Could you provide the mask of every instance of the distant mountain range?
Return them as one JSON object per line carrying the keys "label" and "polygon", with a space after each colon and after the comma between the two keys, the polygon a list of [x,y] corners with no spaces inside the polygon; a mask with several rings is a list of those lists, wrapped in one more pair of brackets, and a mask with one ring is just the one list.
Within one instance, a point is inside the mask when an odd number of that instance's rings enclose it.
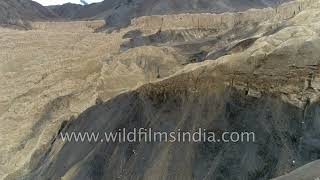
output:
{"label": "distant mountain range", "polygon": [[105,0],[105,1],[84,6],[67,4],[58,6],[50,7],[55,13],[64,18],[79,19],[105,19],[108,26],[115,27],[128,25],[131,19],[137,17],[147,15],[155,15],[170,14],[190,12],[198,13],[199,12],[209,12],[220,13],[230,11],[243,11],[252,8],[260,8],[274,6],[290,0],[213,0],[197,0],[193,1],[189,0]]}
{"label": "distant mountain range", "polygon": [[193,0],[195,1],[187,0],[106,0],[102,2],[85,5],[73,4],[69,3],[62,5],[44,7],[37,3],[30,0],[0,0],[0,24],[13,25],[20,25],[25,26],[27,21],[40,20],[45,20],[58,18],[67,19],[105,19],[107,27],[120,27],[128,25],[133,18],[146,15],[153,15],[170,14],[190,12],[191,13],[206,12],[219,13],[229,11],[242,11],[251,8],[261,8],[277,5],[290,0],[214,0],[216,1],[208,0]]}
{"label": "distant mountain range", "polygon": [[43,20],[54,19],[52,18],[57,18],[57,15],[48,9],[49,8],[44,7],[38,3],[30,0],[0,0],[0,24],[7,26],[27,27],[28,25],[27,21]]}
{"label": "distant mountain range", "polygon": [[68,19],[72,19],[72,18],[76,17],[79,11],[84,8],[84,6],[79,4],[67,3],[66,4],[60,5],[48,6],[47,8],[49,9],[57,15],[57,16]]}

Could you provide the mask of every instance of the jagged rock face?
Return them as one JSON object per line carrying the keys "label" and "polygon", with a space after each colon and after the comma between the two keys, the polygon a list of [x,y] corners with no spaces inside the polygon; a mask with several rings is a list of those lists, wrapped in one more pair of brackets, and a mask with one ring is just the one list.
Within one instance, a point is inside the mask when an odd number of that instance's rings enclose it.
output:
{"label": "jagged rock face", "polygon": [[[63,179],[217,179],[267,179],[282,175],[306,163],[319,159],[320,155],[320,130],[319,108],[320,46],[319,1],[313,5],[289,19],[279,22],[279,27],[266,32],[252,41],[242,41],[229,50],[233,53],[219,57],[214,61],[208,61],[188,65],[171,77],[158,82],[146,84],[136,90],[118,96],[104,103],[93,106],[65,125],[58,132],[110,132],[124,127],[130,129],[137,127],[150,127],[157,130],[170,131],[179,129],[186,130],[193,130],[199,127],[217,131],[252,131],[256,133],[257,142],[251,143],[222,144],[218,143],[76,143],[64,143],[57,134],[46,147],[33,154],[26,175],[22,171],[12,174],[8,178],[40,179],[44,178]],[[131,32],[124,37],[129,37],[141,33]]]}
{"label": "jagged rock face", "polygon": [[44,20],[51,19],[56,17],[57,16],[46,8],[35,2],[30,0],[1,0],[0,3],[0,23],[1,25],[26,27],[28,29],[28,25],[26,21],[35,20]]}

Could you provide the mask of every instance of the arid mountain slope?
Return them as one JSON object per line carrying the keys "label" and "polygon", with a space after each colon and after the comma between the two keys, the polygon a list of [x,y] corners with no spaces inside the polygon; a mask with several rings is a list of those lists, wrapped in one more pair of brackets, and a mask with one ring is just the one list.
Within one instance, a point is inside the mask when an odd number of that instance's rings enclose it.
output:
{"label": "arid mountain slope", "polygon": [[129,1],[119,2],[116,7],[109,12],[103,12],[98,16],[104,15],[107,26],[120,26],[127,25],[133,18],[142,16],[159,15],[167,14],[188,13],[195,13],[206,12],[215,13],[228,12],[243,11],[252,8],[257,8],[270,7],[278,5],[287,0],[243,0],[239,1],[229,0],[218,0],[214,1],[210,0],[199,0],[195,1],[185,0],[160,0],[162,1],[154,0],[139,0],[135,1]]}
{"label": "arid mountain slope", "polygon": [[51,19],[56,17],[56,15],[50,11],[45,7],[33,1],[29,0],[0,0],[0,25],[10,26],[27,27],[29,26],[26,21],[45,20]]}
{"label": "arid mountain slope", "polygon": [[[251,10],[239,13],[207,14],[187,14],[143,17],[134,19],[129,27],[110,33],[94,33],[94,30],[104,25],[104,21],[47,22],[32,23],[33,30],[23,31],[0,29],[0,96],[0,133],[5,136],[0,139],[0,179],[69,179],[163,179],[225,179],[229,177],[248,179],[267,179],[282,175],[302,165],[319,158],[319,68],[320,50],[319,0],[299,0],[273,9]],[[251,130],[257,133],[258,142],[245,144],[147,144],[143,143],[131,144],[91,144],[63,143],[56,133],[72,131],[111,131],[119,128],[150,127],[159,130],[170,131],[178,128],[189,130],[201,127],[219,131],[230,130],[234,131]]]}
{"label": "arid mountain slope", "polygon": [[71,19],[75,18],[80,10],[84,8],[84,6],[78,4],[66,3],[67,4],[52,6],[48,6],[47,8],[49,9],[59,16],[60,18]]}
{"label": "arid mountain slope", "polygon": [[7,29],[0,29],[0,83],[3,88],[0,91],[0,123],[1,121],[0,132],[5,135],[5,139],[0,139],[0,179],[28,164],[34,153],[46,147],[64,120],[77,115],[96,103],[97,98],[106,100],[118,94],[146,83],[172,74],[182,67],[182,57],[171,48],[149,47],[140,47],[121,53],[119,51],[123,35],[131,29],[116,33],[107,34],[103,33],[94,33],[94,29],[103,25],[104,21],[82,21],[78,22],[40,22],[31,24],[33,30],[25,31],[19,31]]}
{"label": "arid mountain slope", "polygon": [[[268,179],[280,176],[320,157],[319,134],[320,84],[320,26],[319,22],[320,6],[319,1],[307,0],[300,0],[296,3],[308,3],[308,6],[293,14],[290,9],[291,18],[284,18],[271,14],[268,19],[254,26],[247,22],[255,30],[245,35],[246,39],[219,30],[222,34],[236,37],[224,42],[234,44],[215,59],[183,66],[180,63],[184,56],[169,43],[160,41],[160,46],[145,45],[127,48],[123,52],[119,52],[121,44],[129,38],[138,34],[147,35],[143,28],[138,32],[134,26],[109,34],[97,33],[98,47],[90,51],[92,43],[87,44],[89,39],[81,37],[74,47],[74,51],[65,53],[82,54],[85,58],[70,59],[60,57],[54,62],[44,60],[44,63],[54,63],[51,68],[56,67],[34,84],[31,80],[29,89],[25,86],[1,92],[6,95],[2,102],[4,122],[14,121],[18,124],[23,118],[16,117],[16,112],[32,119],[25,120],[30,127],[20,128],[14,135],[10,130],[10,125],[0,130],[7,133],[9,137],[15,137],[16,144],[2,146],[3,162],[9,161],[3,168],[7,179],[99,179],[262,179]],[[112,132],[124,127],[130,129],[143,127],[167,132],[180,130],[191,131],[200,127],[219,132],[226,131],[252,131],[256,133],[257,142],[251,143],[89,143],[63,142],[58,132]],[[157,80],[130,91],[114,97],[125,84],[128,90],[138,84],[150,81],[146,72],[153,72],[153,67],[159,67],[159,71],[167,72],[164,79],[152,76],[151,80]],[[1,73],[11,80],[4,87],[14,87],[10,82],[21,83],[26,78],[14,71],[14,64],[9,60],[3,67],[13,66],[11,71]],[[24,74],[33,72],[40,66],[29,60],[30,64],[26,64]],[[181,39],[178,44],[199,37],[203,40],[217,33]],[[96,59],[94,55],[98,50],[106,53],[104,57]],[[27,113],[21,105],[29,106],[34,103],[34,108]],[[27,157],[21,157],[25,151],[34,153]],[[69,62],[68,66],[61,66],[60,61]],[[213,41],[207,46],[214,46],[220,41]],[[55,78],[58,85],[49,83]],[[103,38],[109,39],[109,43],[104,42]],[[100,99],[110,99],[103,103]],[[59,55],[67,48],[63,47]],[[149,56],[158,56],[155,60]],[[170,62],[173,66],[164,66]],[[87,33],[87,37],[95,35]],[[3,56],[11,57],[10,53]],[[157,75],[157,70],[151,74]],[[18,145],[24,143],[24,148]],[[167,54],[167,58],[160,57]],[[139,82],[133,80],[141,78]],[[46,43],[44,37],[42,43]]]}
{"label": "arid mountain slope", "polygon": [[[217,13],[226,12],[243,11],[252,8],[256,8],[273,7],[290,0],[243,0],[239,1],[231,0],[198,0],[194,1],[186,0],[139,0],[105,0],[104,2],[91,4],[78,9],[72,4],[72,9],[70,4],[66,5],[58,6],[54,7],[54,11],[66,18],[85,19],[106,19],[107,27],[119,26],[123,26],[128,25],[131,19],[136,17],[153,15],[170,14],[187,13],[185,12],[196,13],[204,12]],[[72,10],[70,9],[77,10],[70,13],[58,13],[66,10],[67,9]]]}
{"label": "arid mountain slope", "polygon": [[63,19],[75,19],[79,20],[98,19],[106,19],[107,27],[116,27],[128,25],[133,18],[147,15],[170,14],[174,14],[186,12],[198,13],[201,12],[215,12],[217,13],[231,11],[242,11],[251,8],[273,7],[290,0],[243,0],[239,1],[229,0],[228,1],[224,0],[212,1],[208,0],[192,1],[187,0],[183,1],[162,0],[158,1],[154,0],[150,1],[140,0],[133,1],[123,0],[107,0],[100,3],[95,3],[83,6],[69,3],[62,5],[44,7],[34,1],[28,0],[0,0],[0,24],[8,26],[14,26],[28,28],[28,21],[45,20],[54,18]]}

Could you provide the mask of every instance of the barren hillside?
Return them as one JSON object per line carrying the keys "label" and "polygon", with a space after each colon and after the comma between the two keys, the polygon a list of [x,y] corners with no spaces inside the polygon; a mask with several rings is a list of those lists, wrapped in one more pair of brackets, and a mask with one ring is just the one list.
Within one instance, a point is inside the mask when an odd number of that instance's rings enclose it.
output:
{"label": "barren hillside", "polygon": [[19,27],[28,28],[29,25],[27,21],[33,20],[46,20],[51,19],[56,17],[56,15],[41,5],[33,1],[29,0],[0,0],[0,25],[5,26],[15,26]]}
{"label": "barren hillside", "polygon": [[[319,100],[320,96],[320,26],[319,22],[320,4],[319,0],[296,0],[272,8],[252,9],[241,12],[168,14],[134,18],[127,27],[108,33],[95,31],[104,25],[104,21],[32,22],[30,31],[22,31],[0,28],[0,134],[0,179],[12,180],[21,179],[26,180],[59,179],[70,180],[135,179],[168,179],[172,180],[189,179],[269,179],[273,178],[286,179],[293,177],[303,179],[320,176],[319,170],[320,146]],[[239,132],[246,131],[255,132],[257,141],[246,143],[200,143],[138,142],[134,143],[64,142],[58,133],[75,132],[113,132],[121,128],[150,128],[164,132],[191,131],[202,128],[218,132],[229,131]],[[310,172],[309,176],[304,176],[303,172]]]}
{"label": "barren hillside", "polygon": [[58,22],[54,23],[40,22],[32,24],[33,30],[25,31],[20,31],[5,29],[0,30],[1,37],[0,42],[1,49],[0,56],[0,81],[2,86],[0,104],[1,122],[0,133],[6,135],[7,140],[0,140],[1,163],[0,174],[2,176],[16,168],[22,167],[25,163],[29,162],[32,154],[47,146],[52,136],[59,127],[62,121],[69,119],[72,115],[76,116],[87,108],[95,104],[97,98],[106,100],[115,95],[158,78],[158,69],[163,77],[174,73],[182,64],[179,60],[179,55],[169,48],[148,47],[144,48],[138,48],[119,54],[119,50],[124,32],[110,34],[100,33],[93,33],[94,29],[103,25],[104,21],[80,22]]}
{"label": "barren hillside", "polygon": [[[268,179],[282,175],[302,165],[319,158],[319,120],[318,116],[319,104],[319,55],[320,42],[319,33],[320,27],[318,21],[319,3],[310,1],[309,7],[288,19],[279,21],[276,29],[264,28],[275,24],[275,18],[260,24],[257,28],[263,30],[263,33],[253,34],[251,38],[256,37],[255,41],[244,47],[240,42],[226,55],[220,56],[214,61],[210,60],[200,63],[188,65],[171,77],[161,81],[144,85],[136,90],[122,94],[104,103],[93,106],[65,125],[59,131],[68,132],[110,132],[123,127],[130,129],[136,127],[151,128],[168,132],[180,129],[184,131],[191,131],[199,127],[220,131],[240,131],[247,130],[257,132],[258,143],[213,144],[203,143],[123,143],[78,143],[74,142],[64,143],[58,135],[53,139],[50,147],[42,152],[43,156],[34,156],[31,166],[32,172],[25,177],[32,180],[41,177],[48,177],[70,179],[84,179],[88,177],[94,179],[254,179]],[[314,175],[320,174],[313,171]]]}
{"label": "barren hillside", "polygon": [[[147,0],[106,0],[100,3],[96,3],[81,7],[81,8],[75,5],[68,4],[52,7],[53,10],[63,17],[77,19],[105,19],[108,27],[119,27],[128,25],[131,19],[142,16],[171,14],[187,13],[195,13],[208,12],[213,13],[232,12],[243,11],[252,8],[274,7],[291,0],[219,0],[198,0],[194,1],[186,0]],[[67,10],[70,13],[66,13]]]}
{"label": "barren hillside", "polygon": [[75,18],[80,10],[84,8],[83,6],[78,4],[67,3],[62,5],[48,6],[47,8],[51,10],[60,17],[63,18],[67,19],[71,19]]}

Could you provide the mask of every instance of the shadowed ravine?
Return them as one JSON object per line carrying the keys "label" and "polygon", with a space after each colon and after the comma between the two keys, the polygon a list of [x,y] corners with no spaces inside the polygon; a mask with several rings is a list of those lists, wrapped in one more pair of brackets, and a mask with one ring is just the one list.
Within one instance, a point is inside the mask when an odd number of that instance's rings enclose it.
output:
{"label": "shadowed ravine", "polygon": [[267,179],[281,175],[295,168],[320,157],[319,122],[319,114],[320,107],[318,102],[306,107],[306,118],[303,110],[282,101],[277,96],[267,95],[257,98],[248,96],[243,92],[229,87],[218,92],[206,91],[199,95],[188,92],[180,95],[171,95],[166,98],[145,95],[141,90],[123,94],[103,104],[91,107],[64,127],[62,132],[108,132],[123,128],[130,129],[143,127],[168,132],[177,130],[190,131],[200,128],[204,128],[217,132],[228,131],[232,132],[251,131],[256,132],[256,143],[146,143],[142,142],[138,143],[67,143],[61,146],[61,140],[58,135],[51,146],[40,160],[33,163],[33,170],[27,179],[45,179],[50,177],[54,179],[65,176],[74,179],[148,179],[152,178],[159,179],[233,179]]}

